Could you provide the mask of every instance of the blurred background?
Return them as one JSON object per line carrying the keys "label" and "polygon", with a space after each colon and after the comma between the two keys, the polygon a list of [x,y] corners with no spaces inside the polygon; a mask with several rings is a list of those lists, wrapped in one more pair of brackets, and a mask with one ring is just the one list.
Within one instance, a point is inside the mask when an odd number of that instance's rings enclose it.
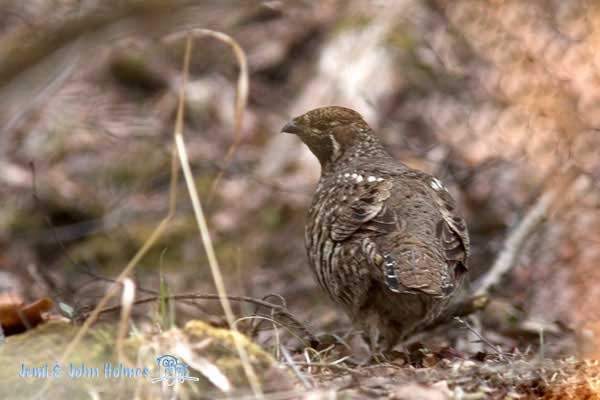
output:
{"label": "blurred background", "polygon": [[[191,162],[229,294],[263,298],[272,294],[284,296],[288,309],[318,332],[348,333],[351,324],[324,295],[310,276],[303,241],[304,221],[319,174],[318,162],[297,138],[278,133],[287,120],[312,108],[331,104],[347,106],[362,113],[397,159],[441,178],[457,200],[469,226],[472,240],[471,277],[474,281],[490,267],[508,233],[542,194],[559,187],[563,190],[541,226],[529,236],[516,266],[495,290],[493,303],[481,316],[483,335],[508,349],[537,344],[540,329],[546,332],[546,354],[595,354],[600,323],[600,3],[581,0],[511,0],[247,1],[124,1],[113,2],[54,0],[20,2],[2,1],[0,13],[0,301],[32,301],[46,295],[73,308],[76,315],[94,305],[167,212],[172,139],[185,39],[164,40],[167,35],[199,27],[224,32],[240,43],[248,60],[249,100],[243,117],[242,142],[230,160],[224,161],[233,140],[235,99],[239,65],[229,46],[210,37],[195,38],[186,97],[185,135]],[[158,289],[161,273],[173,294],[215,292],[184,184],[180,186],[177,212],[166,233],[135,270],[138,294]],[[177,320],[202,319],[224,324],[218,302],[176,305]],[[151,323],[156,309],[149,305],[134,309],[138,324]],[[273,344],[271,331],[256,336],[258,343]],[[256,307],[235,305],[237,314],[252,314]]]}

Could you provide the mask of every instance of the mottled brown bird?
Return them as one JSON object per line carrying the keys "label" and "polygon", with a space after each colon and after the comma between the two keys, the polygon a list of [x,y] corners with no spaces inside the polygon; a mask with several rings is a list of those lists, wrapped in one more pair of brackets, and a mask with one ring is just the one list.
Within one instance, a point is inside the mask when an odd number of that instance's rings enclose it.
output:
{"label": "mottled brown bird", "polygon": [[332,106],[312,110],[292,120],[281,131],[298,135],[320,162],[322,171],[306,224],[305,241],[310,265],[318,282],[334,301],[343,307],[355,325],[362,329],[373,350],[382,351],[389,350],[399,341],[431,324],[448,312],[449,306],[465,283],[469,250],[469,238],[465,222],[456,212],[454,200],[439,180],[423,172],[412,169],[397,161],[388,153],[359,113],[347,108]]}

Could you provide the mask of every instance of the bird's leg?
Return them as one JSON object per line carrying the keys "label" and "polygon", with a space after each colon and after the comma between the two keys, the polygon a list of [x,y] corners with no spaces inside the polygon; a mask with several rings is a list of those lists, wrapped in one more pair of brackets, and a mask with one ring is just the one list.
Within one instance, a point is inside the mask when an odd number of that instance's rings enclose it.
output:
{"label": "bird's leg", "polygon": [[365,365],[372,364],[379,364],[387,362],[389,360],[386,354],[390,353],[395,344],[395,336],[390,337],[384,336],[378,323],[369,323],[366,327],[363,337],[369,348],[369,356],[364,363]]}
{"label": "bird's leg", "polygon": [[368,334],[369,344],[372,350],[379,347],[378,346],[380,338],[380,332],[377,326],[371,325],[368,329]]}
{"label": "bird's leg", "polygon": [[369,329],[368,334],[363,335],[363,338],[367,344],[369,349],[368,355],[365,360],[359,364],[362,366],[382,363],[386,361],[383,353],[380,346],[379,335],[375,333],[375,329]]}

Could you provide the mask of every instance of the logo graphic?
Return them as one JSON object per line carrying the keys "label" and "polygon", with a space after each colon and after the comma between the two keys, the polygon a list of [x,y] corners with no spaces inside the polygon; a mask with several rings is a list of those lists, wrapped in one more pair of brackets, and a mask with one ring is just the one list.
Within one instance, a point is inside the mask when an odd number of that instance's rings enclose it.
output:
{"label": "logo graphic", "polygon": [[199,381],[198,377],[189,376],[188,366],[184,363],[179,361],[176,356],[168,355],[163,355],[157,358],[158,370],[158,377],[152,379],[151,383],[162,382],[166,382],[167,386],[172,386],[178,383],[182,383],[185,381]]}

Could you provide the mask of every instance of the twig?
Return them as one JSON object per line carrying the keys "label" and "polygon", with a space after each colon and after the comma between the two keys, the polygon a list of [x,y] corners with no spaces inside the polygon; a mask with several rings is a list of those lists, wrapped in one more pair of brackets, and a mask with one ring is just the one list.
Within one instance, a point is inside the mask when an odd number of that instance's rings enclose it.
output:
{"label": "twig", "polygon": [[[276,312],[276,316],[281,316],[289,320],[304,334],[308,337],[310,341],[318,341],[315,335],[302,323],[289,312],[285,307],[259,299],[247,296],[235,296],[227,295],[226,297],[231,301],[244,302],[262,307],[266,307]],[[182,295],[174,295],[165,297],[165,299],[176,301],[189,300],[219,300],[219,294],[184,294]],[[140,299],[133,301],[133,305],[137,305],[154,302],[159,300],[159,295]],[[120,311],[122,305],[118,305],[110,307],[104,308],[98,313],[101,314]]]}
{"label": "twig", "polygon": [[308,381],[303,373],[299,369],[296,362],[294,361],[289,352],[283,345],[280,350],[287,364],[301,382],[305,388],[309,389],[315,386],[314,384]]}
{"label": "twig", "polygon": [[482,295],[487,293],[514,267],[528,236],[532,233],[543,220],[548,210],[553,203],[558,193],[553,191],[542,194],[526,214],[517,226],[508,236],[504,243],[504,247],[491,268],[476,285],[475,295]]}
{"label": "twig", "polygon": [[465,317],[482,310],[486,308],[490,301],[490,298],[485,294],[483,295],[473,296],[461,301],[454,305],[452,307],[445,317],[444,316],[430,324],[424,329],[429,331],[437,328],[459,318]]}
{"label": "twig", "polygon": [[471,332],[480,339],[481,342],[485,344],[492,349],[503,359],[505,359],[505,355],[504,354],[500,349],[490,342],[480,333],[469,324],[461,318],[459,317],[455,317],[455,320],[462,324],[463,325]]}
{"label": "twig", "polygon": [[355,375],[360,374],[360,371],[338,364],[334,363],[312,362],[296,362],[296,365],[301,366],[312,367],[327,368],[336,370],[348,373]]}

